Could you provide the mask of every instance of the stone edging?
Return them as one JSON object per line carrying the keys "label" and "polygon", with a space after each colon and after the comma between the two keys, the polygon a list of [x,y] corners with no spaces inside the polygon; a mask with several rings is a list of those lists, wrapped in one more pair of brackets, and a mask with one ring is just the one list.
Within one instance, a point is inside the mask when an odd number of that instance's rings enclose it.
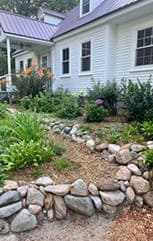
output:
{"label": "stone edging", "polygon": [[17,182],[8,180],[6,180],[3,188],[0,188],[0,234],[5,234],[11,231],[16,233],[30,230],[34,228],[45,219],[52,222],[55,218],[59,220],[65,219],[69,209],[82,215],[91,216],[96,212],[104,212],[110,215],[114,215],[125,206],[130,207],[131,205],[135,205],[142,207],[144,203],[153,208],[153,195],[152,182],[149,178],[149,173],[147,169],[142,167],[139,164],[140,158],[138,154],[148,148],[152,149],[152,142],[147,143],[147,145],[135,145],[129,144],[121,147],[117,145],[103,143],[99,145],[95,145],[93,138],[86,133],[78,134],[80,126],[76,125],[69,127],[63,124],[44,120],[44,122],[48,129],[57,132],[58,127],[58,133],[67,137],[74,141],[78,140],[77,143],[85,143],[90,151],[97,151],[104,155],[105,153],[105,159],[111,162],[117,162],[119,165],[115,180],[107,180],[98,187],[91,183],[87,186],[82,179],[77,180],[71,184],[54,185],[53,180],[49,177],[39,177],[36,181],[29,183],[22,181]]}

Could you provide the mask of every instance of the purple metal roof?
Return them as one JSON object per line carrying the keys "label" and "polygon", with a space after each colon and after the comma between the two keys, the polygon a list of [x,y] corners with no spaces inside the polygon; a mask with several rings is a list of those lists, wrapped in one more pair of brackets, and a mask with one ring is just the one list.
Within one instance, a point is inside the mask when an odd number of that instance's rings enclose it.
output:
{"label": "purple metal roof", "polygon": [[49,15],[63,19],[65,18],[65,14],[57,12],[58,11],[53,11],[53,10],[40,7],[41,11],[45,14]]}
{"label": "purple metal roof", "polygon": [[80,27],[89,23],[96,20],[97,19],[105,16],[114,12],[122,9],[132,4],[138,3],[139,1],[143,1],[141,0],[104,0],[97,8],[87,15],[85,16],[80,18],[80,7],[78,6],[73,9],[66,14],[65,17],[65,18],[61,23],[58,30],[57,31],[54,35],[54,37],[56,37],[62,35],[67,32],[69,32]]}
{"label": "purple metal roof", "polygon": [[54,34],[57,30],[57,27],[53,25],[42,22],[31,18],[16,14],[12,13],[2,10],[0,10],[0,25],[5,33],[7,33],[20,36],[36,39],[47,41],[50,41]]}

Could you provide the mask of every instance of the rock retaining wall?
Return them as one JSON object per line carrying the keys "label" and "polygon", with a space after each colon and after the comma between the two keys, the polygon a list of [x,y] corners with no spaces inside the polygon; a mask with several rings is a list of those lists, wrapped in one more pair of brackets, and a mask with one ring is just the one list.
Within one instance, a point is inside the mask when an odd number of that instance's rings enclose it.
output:
{"label": "rock retaining wall", "polygon": [[55,218],[59,220],[65,219],[69,210],[71,210],[82,215],[91,216],[96,212],[103,212],[113,216],[122,208],[126,206],[136,205],[142,207],[144,203],[153,208],[153,195],[152,182],[149,178],[149,174],[148,170],[140,165],[141,158],[139,157],[138,153],[142,152],[148,148],[152,148],[152,142],[147,143],[147,145],[135,145],[130,144],[122,146],[104,143],[96,145],[94,140],[87,132],[81,133],[79,125],[67,126],[62,123],[56,122],[52,120],[44,120],[45,125],[47,125],[48,130],[54,129],[54,131],[62,135],[80,143],[85,143],[87,147],[91,151],[99,151],[107,161],[118,163],[118,169],[115,180],[107,180],[98,187],[91,183],[87,186],[82,179],[77,180],[71,184],[54,185],[53,180],[49,177],[41,177],[34,182],[28,183],[21,181],[17,182],[8,180],[5,181],[5,185],[0,190],[0,234],[5,234],[11,231],[16,233],[30,230],[34,228],[45,219],[52,222]]}

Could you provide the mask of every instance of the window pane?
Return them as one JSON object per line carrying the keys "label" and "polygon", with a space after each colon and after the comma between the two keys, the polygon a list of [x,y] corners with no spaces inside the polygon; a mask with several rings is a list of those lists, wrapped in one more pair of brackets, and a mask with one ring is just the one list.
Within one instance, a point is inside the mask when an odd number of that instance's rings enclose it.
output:
{"label": "window pane", "polygon": [[151,37],[147,38],[145,38],[145,46],[151,45]]}
{"label": "window pane", "polygon": [[137,43],[137,47],[143,47],[144,43],[143,45],[144,41],[143,39],[139,39]]}
{"label": "window pane", "polygon": [[145,37],[148,37],[152,35],[152,28],[147,28],[145,31]]}
{"label": "window pane", "polygon": [[143,58],[137,58],[136,66],[137,64],[137,66],[142,65],[143,65]]}
{"label": "window pane", "polygon": [[90,9],[90,0],[83,0],[82,5],[82,14],[88,13]]}
{"label": "window pane", "polygon": [[67,48],[68,49],[63,49],[63,60],[69,60],[69,49]]}
{"label": "window pane", "polygon": [[138,39],[145,37],[144,36],[144,30],[140,30],[142,31],[138,31]]}
{"label": "window pane", "polygon": [[84,57],[86,58],[82,58],[82,71],[90,71],[90,57]]}
{"label": "window pane", "polygon": [[144,65],[150,64],[150,56],[146,56],[148,57],[144,57]]}
{"label": "window pane", "polygon": [[20,61],[20,72],[23,72],[24,68],[24,62],[22,61]]}
{"label": "window pane", "polygon": [[137,50],[137,57],[140,58],[138,57],[143,57],[144,53],[144,49],[141,49]]}
{"label": "window pane", "polygon": [[87,56],[89,56],[91,53],[91,45],[90,41],[87,42],[82,44],[82,57]]}
{"label": "window pane", "polygon": [[30,67],[32,64],[32,58],[29,58],[27,62],[27,67]]}
{"label": "window pane", "polygon": [[69,72],[69,62],[63,62],[63,74],[68,74]]}

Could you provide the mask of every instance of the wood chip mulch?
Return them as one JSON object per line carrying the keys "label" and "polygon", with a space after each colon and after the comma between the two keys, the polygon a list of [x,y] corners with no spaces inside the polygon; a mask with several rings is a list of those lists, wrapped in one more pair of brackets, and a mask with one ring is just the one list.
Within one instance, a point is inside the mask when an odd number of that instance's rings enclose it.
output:
{"label": "wood chip mulch", "polygon": [[133,208],[133,209],[129,211],[125,211],[119,215],[121,216],[114,220],[114,224],[113,227],[109,233],[109,240],[112,241],[153,241],[153,209],[145,207],[138,209],[137,210]]}

